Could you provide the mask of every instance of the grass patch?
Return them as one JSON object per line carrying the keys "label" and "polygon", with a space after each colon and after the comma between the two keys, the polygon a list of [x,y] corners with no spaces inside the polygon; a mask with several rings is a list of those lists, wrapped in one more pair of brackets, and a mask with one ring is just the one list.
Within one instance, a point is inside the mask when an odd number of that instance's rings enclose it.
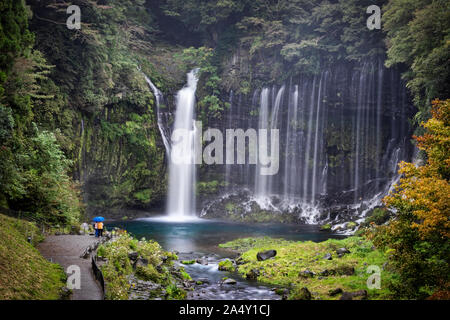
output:
{"label": "grass patch", "polygon": [[[238,266],[238,272],[244,276],[253,270],[259,270],[258,280],[269,284],[289,288],[291,293],[289,299],[295,299],[301,288],[306,287],[312,294],[313,299],[339,299],[340,295],[330,296],[329,292],[337,288],[347,291],[367,290],[369,299],[387,299],[391,297],[387,284],[395,275],[386,270],[381,271],[381,289],[367,289],[367,279],[371,275],[367,273],[367,266],[375,265],[381,268],[387,260],[387,253],[374,249],[371,242],[361,237],[351,237],[341,240],[331,239],[318,243],[309,241],[305,242],[297,242],[265,237],[262,238],[249,238],[239,239],[219,245],[223,248],[229,248],[241,253],[241,259],[244,264]],[[262,261],[257,261],[257,252],[275,249],[278,253],[273,259]],[[351,252],[339,257],[336,250],[343,247],[347,248]],[[307,271],[314,272],[314,276],[304,276],[303,272]],[[332,260],[322,259],[328,253],[332,254]]]}
{"label": "grass patch", "polygon": [[[40,299],[49,300],[61,299],[61,289],[65,286],[66,276],[62,267],[56,264],[51,263],[45,259],[33,245],[42,240],[43,238],[38,229],[33,223],[12,218],[0,214],[0,300],[36,300]],[[32,243],[28,243],[27,238],[33,236]]]}

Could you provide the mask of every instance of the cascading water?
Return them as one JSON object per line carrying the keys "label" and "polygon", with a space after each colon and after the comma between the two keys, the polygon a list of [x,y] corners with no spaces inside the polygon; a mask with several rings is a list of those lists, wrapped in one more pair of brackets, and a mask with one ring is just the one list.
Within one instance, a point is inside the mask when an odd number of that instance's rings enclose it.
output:
{"label": "cascading water", "polygon": [[196,130],[194,117],[195,99],[195,93],[198,80],[197,75],[198,69],[195,69],[187,74],[187,85],[178,92],[176,99],[176,109],[173,133],[179,132],[182,136],[177,136],[174,142],[174,135],[172,135],[172,149],[169,166],[169,186],[167,212],[169,217],[177,220],[194,216],[195,210],[195,187],[196,183],[195,160],[195,140]]}
{"label": "cascading water", "polygon": [[[279,212],[291,212],[304,222],[313,223],[326,220],[331,222],[354,220],[363,217],[367,209],[376,205],[397,178],[397,163],[412,156],[413,147],[408,141],[411,131],[407,119],[413,111],[407,96],[405,87],[398,70],[384,68],[382,59],[363,63],[352,67],[337,65],[314,76],[302,76],[291,79],[289,85],[274,86],[257,89],[249,97],[246,105],[230,109],[224,127],[233,124],[235,128],[280,129],[280,171],[274,176],[260,176],[260,165],[253,166],[245,165],[243,175],[236,165],[227,166],[225,178],[228,185],[233,185],[232,190],[227,189],[227,194],[239,194],[239,190],[249,190],[250,196],[241,196],[243,207],[253,211],[251,201],[256,201],[261,209]],[[234,100],[241,100],[240,94],[234,93]]]}
{"label": "cascading water", "polygon": [[[270,93],[268,88],[261,89],[260,100],[260,109],[258,123],[258,129],[267,129],[269,120],[269,93]],[[267,176],[263,175],[256,174],[255,185],[255,195],[258,197],[263,197],[266,195],[267,181],[268,180]],[[256,168],[256,172],[260,172],[260,165],[258,164]]]}
{"label": "cascading water", "polygon": [[[229,109],[229,113],[228,128],[232,128],[233,124],[233,120],[234,120],[232,116],[233,114],[233,90],[230,91],[229,102],[230,106]],[[226,164],[225,171],[225,182],[231,181],[230,180],[231,166],[230,164]],[[227,184],[227,189],[231,188],[231,184]]]}
{"label": "cascading water", "polygon": [[166,153],[169,157],[170,153],[170,146],[168,136],[168,134],[165,129],[163,123],[161,115],[161,111],[160,109],[164,98],[162,93],[152,82],[144,73],[144,77],[147,83],[150,87],[154,95],[156,100],[157,112],[157,123],[163,142],[164,146],[166,150]]}

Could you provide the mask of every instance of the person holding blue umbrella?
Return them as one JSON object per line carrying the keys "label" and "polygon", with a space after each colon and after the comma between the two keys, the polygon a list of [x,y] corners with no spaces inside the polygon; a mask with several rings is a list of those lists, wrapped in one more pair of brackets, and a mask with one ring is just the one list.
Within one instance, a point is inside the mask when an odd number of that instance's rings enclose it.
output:
{"label": "person holding blue umbrella", "polygon": [[103,235],[103,224],[104,218],[100,216],[98,216],[93,219],[94,223],[95,222],[94,226],[95,232],[95,237],[102,237]]}

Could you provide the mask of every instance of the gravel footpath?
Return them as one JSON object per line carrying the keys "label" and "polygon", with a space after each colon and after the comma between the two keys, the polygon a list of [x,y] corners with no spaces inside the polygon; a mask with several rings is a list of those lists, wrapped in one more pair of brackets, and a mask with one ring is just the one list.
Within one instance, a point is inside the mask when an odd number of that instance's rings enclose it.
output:
{"label": "gravel footpath", "polygon": [[43,242],[38,245],[38,249],[45,258],[50,260],[63,266],[64,269],[67,273],[67,268],[71,265],[76,265],[80,267],[81,275],[81,289],[73,289],[72,300],[103,300],[103,294],[100,285],[95,279],[92,271],[90,258],[86,259],[80,258],[80,256],[87,247],[99,240],[93,236],[85,235],[59,235],[57,236],[48,236]]}

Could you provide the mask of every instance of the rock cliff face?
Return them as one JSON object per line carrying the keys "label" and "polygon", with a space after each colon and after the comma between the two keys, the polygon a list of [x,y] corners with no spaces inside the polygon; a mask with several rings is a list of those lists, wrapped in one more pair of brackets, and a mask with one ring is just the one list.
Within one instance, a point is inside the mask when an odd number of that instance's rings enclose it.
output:
{"label": "rock cliff face", "polygon": [[[80,30],[69,30],[63,22],[67,19],[64,4],[58,4],[53,1],[29,1],[34,16],[29,25],[35,35],[37,48],[44,53],[49,62],[56,66],[49,75],[64,94],[66,106],[55,125],[59,129],[63,149],[73,161],[73,176],[82,186],[84,200],[89,214],[94,214],[98,211],[109,212],[112,208],[120,216],[123,208],[144,209],[161,206],[166,194],[166,163],[164,147],[157,125],[155,98],[143,75],[147,73],[163,91],[173,91],[182,84],[184,73],[173,61],[173,57],[180,49],[166,43],[157,44],[152,34],[152,18],[142,5],[118,2],[111,6],[92,3],[74,3],[81,7],[82,25]],[[129,18],[127,23],[118,15],[119,11]]]}

